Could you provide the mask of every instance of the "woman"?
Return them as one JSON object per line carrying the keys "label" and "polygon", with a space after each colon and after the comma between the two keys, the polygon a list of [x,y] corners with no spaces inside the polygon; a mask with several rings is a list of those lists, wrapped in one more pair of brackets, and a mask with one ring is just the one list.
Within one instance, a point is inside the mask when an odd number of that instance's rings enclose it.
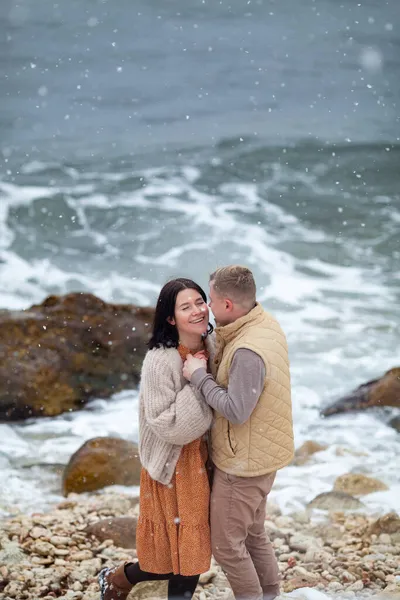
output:
{"label": "woman", "polygon": [[192,598],[201,573],[209,569],[211,557],[209,518],[209,505],[210,493],[206,466],[207,454],[207,443],[204,435],[211,425],[212,412],[203,399],[184,378],[182,373],[183,363],[188,353],[203,358],[205,367],[211,350],[211,343],[207,335],[212,332],[205,292],[190,279],[179,278],[168,282],[161,291],[157,302],[152,335],[141,372],[139,420],[139,450],[142,466],[140,489],[140,514],[136,536],[138,563],[126,563],[114,569],[103,569],[99,576],[101,600],[125,600],[134,585],[144,581],[168,579],[168,597]]}

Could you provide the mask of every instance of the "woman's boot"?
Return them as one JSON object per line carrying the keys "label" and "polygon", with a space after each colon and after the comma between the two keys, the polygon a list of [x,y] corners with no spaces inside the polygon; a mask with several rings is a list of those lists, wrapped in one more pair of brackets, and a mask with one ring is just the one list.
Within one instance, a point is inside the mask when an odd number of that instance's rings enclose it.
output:
{"label": "woman's boot", "polygon": [[112,568],[104,568],[100,573],[98,577],[99,584],[100,586],[101,600],[126,600],[133,586],[126,577],[125,572],[125,565],[129,563],[124,563],[118,567]]}

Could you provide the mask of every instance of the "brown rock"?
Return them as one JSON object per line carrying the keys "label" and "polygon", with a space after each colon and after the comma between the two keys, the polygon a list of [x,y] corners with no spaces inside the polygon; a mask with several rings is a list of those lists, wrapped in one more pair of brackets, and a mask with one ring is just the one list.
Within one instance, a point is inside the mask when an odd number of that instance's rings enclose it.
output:
{"label": "brown rock", "polygon": [[116,547],[131,549],[136,549],[136,535],[137,519],[130,517],[117,517],[104,519],[89,525],[85,530],[88,535],[93,535],[102,542],[107,539],[111,539]]}
{"label": "brown rock", "polygon": [[282,582],[282,588],[285,593],[289,593],[297,589],[305,587],[312,587],[315,585],[314,584],[300,576],[298,576]]}
{"label": "brown rock", "polygon": [[121,305],[109,304],[90,294],[82,293],[73,293],[63,296],[50,296],[41,304],[24,311],[0,311],[0,419],[12,420],[36,416],[55,416],[65,411],[79,408],[92,397],[107,397],[120,390],[135,386],[138,382],[154,312],[153,308],[139,308],[132,305]]}
{"label": "brown rock", "polygon": [[128,486],[139,485],[141,468],[137,445],[119,438],[99,437],[87,441],[72,456],[64,471],[62,484],[64,496],[72,492],[79,493],[97,490],[110,485],[123,485]]}
{"label": "brown rock", "polygon": [[296,450],[294,459],[291,464],[298,466],[302,465],[306,463],[310,456],[318,452],[325,450],[328,446],[320,444],[316,442],[311,440],[307,440]]}
{"label": "brown rock", "polygon": [[308,503],[307,508],[315,508],[325,510],[333,511],[352,510],[356,510],[364,506],[362,502],[347,493],[336,491],[332,491],[319,494],[312,501]]}
{"label": "brown rock", "polygon": [[381,517],[371,524],[369,531],[370,534],[374,534],[379,535],[383,533],[391,534],[400,533],[400,517],[396,512],[391,512]]}
{"label": "brown rock", "polygon": [[381,378],[370,381],[360,386],[351,393],[343,397],[336,402],[324,409],[321,413],[325,417],[345,412],[360,410],[376,406],[385,406],[400,407],[400,367],[395,367],[384,374]]}
{"label": "brown rock", "polygon": [[338,477],[334,484],[334,490],[346,493],[355,496],[360,496],[379,491],[387,490],[388,488],[385,484],[378,480],[361,474],[348,473]]}

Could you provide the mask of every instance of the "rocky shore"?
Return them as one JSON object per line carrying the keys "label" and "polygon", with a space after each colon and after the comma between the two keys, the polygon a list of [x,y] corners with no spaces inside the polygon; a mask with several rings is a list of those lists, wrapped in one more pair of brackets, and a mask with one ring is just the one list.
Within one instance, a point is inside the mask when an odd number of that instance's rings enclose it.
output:
{"label": "rocky shore", "polygon": [[[84,497],[73,494],[49,513],[28,515],[18,514],[0,523],[0,600],[52,600],[56,598],[72,600],[99,600],[97,575],[103,566],[134,559],[136,554],[134,549],[120,547],[133,545],[135,524],[139,511],[138,500],[127,495],[105,491]],[[400,517],[394,513],[378,517],[367,516],[356,512],[333,512],[326,515],[303,512],[284,517],[276,505],[270,504],[266,526],[276,551],[282,576],[283,595],[296,589],[310,587],[332,596],[350,599],[378,595],[388,598],[400,598]],[[226,579],[217,565],[213,564],[209,572],[202,576],[195,595],[198,600],[217,597],[228,600],[232,595]],[[138,586],[131,594],[131,598],[164,597],[165,584],[157,582]],[[113,524],[113,518],[126,518],[126,530],[132,523],[132,530],[125,533]]]}
{"label": "rocky shore", "polygon": [[49,296],[40,304],[21,311],[0,310],[0,419],[7,422],[34,417],[50,417],[81,408],[92,398],[108,398],[119,391],[136,387],[139,381],[141,366],[147,347],[154,308],[108,303],[89,293],[71,293],[63,296]]}

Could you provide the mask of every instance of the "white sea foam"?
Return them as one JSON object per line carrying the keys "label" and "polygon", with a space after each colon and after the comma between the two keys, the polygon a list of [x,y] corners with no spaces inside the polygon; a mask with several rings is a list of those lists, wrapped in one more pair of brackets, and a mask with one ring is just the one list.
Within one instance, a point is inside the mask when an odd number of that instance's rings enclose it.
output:
{"label": "white sea foam", "polygon": [[[297,447],[309,438],[329,447],[323,451],[316,454],[303,466],[290,466],[279,472],[270,498],[279,504],[284,513],[302,510],[317,494],[331,490],[336,477],[349,472],[360,473],[377,477],[389,487],[388,491],[371,494],[361,499],[365,505],[364,512],[379,513],[391,510],[400,510],[400,478],[397,465],[397,459],[400,453],[400,441],[396,432],[371,414],[350,415],[321,421],[318,416],[317,408],[320,398],[310,390],[304,387],[294,392],[294,415],[296,443]],[[11,484],[0,492],[0,506],[8,506],[10,510],[38,508],[60,499],[59,480],[45,469],[43,465],[65,464],[69,458],[87,439],[98,436],[115,436],[136,441],[138,433],[137,408],[137,392],[125,391],[110,400],[100,400],[93,402],[84,410],[70,413],[51,419],[38,419],[19,425],[0,425],[0,456],[7,457],[9,464],[3,467],[3,471],[12,478]],[[45,485],[32,496],[36,478],[42,471]],[[42,465],[41,469],[27,468],[36,464]]]}
{"label": "white sea foam", "polygon": [[[0,495],[0,512],[14,512],[18,510],[35,510],[61,500],[61,493],[59,476],[52,472],[49,467],[67,463],[71,455],[89,438],[107,435],[136,441],[138,432],[137,409],[137,391],[126,391],[118,394],[110,401],[99,400],[92,402],[84,411],[67,413],[55,418],[32,420],[20,425],[0,425],[0,457],[6,457],[9,463],[2,468],[2,476],[7,477],[8,485],[1,488]],[[38,487],[38,477],[42,484]]]}

